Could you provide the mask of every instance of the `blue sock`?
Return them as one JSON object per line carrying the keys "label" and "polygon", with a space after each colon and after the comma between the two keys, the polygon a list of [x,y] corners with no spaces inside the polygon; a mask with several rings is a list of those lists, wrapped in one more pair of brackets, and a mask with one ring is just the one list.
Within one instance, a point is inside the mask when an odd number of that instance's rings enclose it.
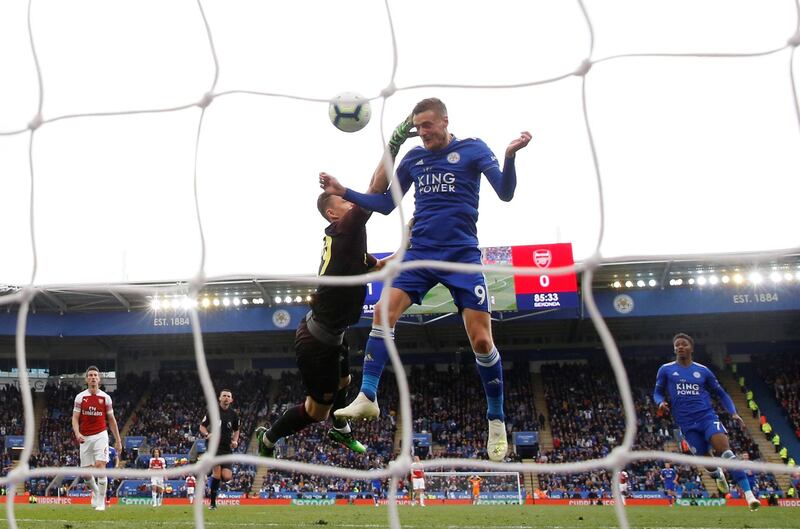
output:
{"label": "blue sock", "polygon": [[[751,491],[751,487],[745,471],[740,469],[734,469],[729,472],[733,478],[741,488],[743,492]],[[721,456],[722,458],[729,459],[735,459],[736,457],[731,450],[726,450]]]}
{"label": "blue sock", "polygon": [[491,351],[485,355],[475,352],[476,364],[483,386],[486,395],[487,405],[487,418],[490,420],[498,419],[504,421],[504,415],[503,404],[504,400],[503,387],[503,371],[499,352],[495,346]]}
{"label": "blue sock", "polygon": [[[364,393],[370,400],[375,401],[380,378],[388,358],[388,353],[384,339],[384,331],[379,327],[372,327],[366,347],[363,365],[363,377],[360,391]],[[394,331],[390,330],[390,338],[394,340]]]}

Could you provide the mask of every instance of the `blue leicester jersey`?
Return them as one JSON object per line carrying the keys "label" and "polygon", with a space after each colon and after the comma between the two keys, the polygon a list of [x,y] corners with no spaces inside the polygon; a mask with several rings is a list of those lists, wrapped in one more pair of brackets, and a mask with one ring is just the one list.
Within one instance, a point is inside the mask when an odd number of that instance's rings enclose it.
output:
{"label": "blue leicester jersey", "polygon": [[735,406],[729,395],[723,389],[714,374],[704,365],[692,362],[688,367],[683,367],[676,362],[671,362],[661,366],[658,371],[654,394],[654,399],[657,405],[661,404],[668,394],[673,417],[680,427],[684,428],[712,416],[716,416],[711,399],[712,393],[718,396],[726,410],[732,414],[736,413]]}
{"label": "blue leicester jersey", "polygon": [[671,468],[665,468],[661,470],[661,475],[662,479],[666,482],[674,483],[676,477],[676,473],[675,469]]}
{"label": "blue leicester jersey", "polygon": [[462,140],[453,139],[445,149],[433,152],[420,147],[413,148],[398,165],[397,174],[399,183],[412,182],[415,189],[414,195],[415,199],[414,224],[412,230],[412,246],[478,246],[477,227],[481,174],[492,168],[499,169],[498,161],[485,143],[481,139],[470,138]]}
{"label": "blue leicester jersey", "polygon": [[113,447],[109,447],[109,459],[107,463],[107,468],[112,468],[116,467],[117,461],[117,453],[115,448]]}
{"label": "blue leicester jersey", "polygon": [[[419,146],[409,151],[399,164],[396,171],[396,183],[400,188],[403,195],[414,185],[415,207],[411,241],[413,247],[437,247],[478,246],[477,224],[481,173],[485,174],[501,200],[509,201],[513,196],[516,185],[516,176],[513,158],[506,159],[502,173],[497,159],[486,144],[481,139],[473,138],[461,139],[453,138],[445,148],[437,151],[431,151]],[[348,189],[343,198],[369,210],[387,214],[395,207],[390,191],[380,194],[361,194]]]}

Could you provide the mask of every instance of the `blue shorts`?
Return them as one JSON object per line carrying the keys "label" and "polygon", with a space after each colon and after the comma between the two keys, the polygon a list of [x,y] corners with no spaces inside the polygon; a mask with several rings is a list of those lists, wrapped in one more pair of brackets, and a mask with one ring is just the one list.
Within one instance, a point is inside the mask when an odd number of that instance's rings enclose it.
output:
{"label": "blue shorts", "polygon": [[[392,284],[393,287],[403,290],[415,304],[421,304],[423,298],[436,284],[440,283],[447,287],[451,294],[459,312],[466,308],[484,312],[490,312],[488,290],[484,274],[479,272],[465,273],[452,272],[438,269],[413,269],[402,271]],[[404,262],[423,260],[438,260],[458,263],[481,264],[481,251],[476,247],[460,247],[429,249],[410,248],[405,255]]]}
{"label": "blue shorts", "polygon": [[664,484],[664,489],[666,490],[675,491],[675,482],[673,481],[665,481]]}
{"label": "blue shorts", "polygon": [[680,429],[690,448],[693,454],[698,455],[708,455],[710,448],[710,440],[713,435],[720,433],[727,434],[727,431],[719,418],[715,414],[707,417],[707,418],[686,426],[680,426]]}

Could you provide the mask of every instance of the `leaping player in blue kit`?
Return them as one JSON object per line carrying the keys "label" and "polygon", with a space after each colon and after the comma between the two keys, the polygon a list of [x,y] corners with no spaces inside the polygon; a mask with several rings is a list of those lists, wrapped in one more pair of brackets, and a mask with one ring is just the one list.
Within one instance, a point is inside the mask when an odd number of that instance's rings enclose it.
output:
{"label": "leaping player in blue kit", "polygon": [[[405,261],[431,259],[461,263],[481,264],[481,254],[478,248],[477,227],[480,181],[483,173],[502,201],[509,201],[513,198],[516,186],[515,154],[530,143],[531,133],[523,132],[507,146],[502,171],[496,157],[482,140],[475,138],[457,138],[449,133],[447,109],[440,99],[430,98],[418,102],[410,116],[424,145],[410,150],[396,168],[396,184],[404,195],[413,184],[415,191],[415,209],[410,248],[405,255]],[[335,411],[334,416],[346,418],[373,418],[378,416],[377,389],[388,355],[381,326],[382,314],[387,311],[390,330],[390,339],[394,339],[394,324],[413,303],[420,304],[426,293],[439,282],[448,288],[460,313],[476,359],[476,364],[486,396],[489,428],[487,451],[490,460],[502,461],[508,449],[503,406],[503,373],[499,352],[492,341],[489,296],[484,275],[478,272],[459,273],[430,269],[403,270],[391,285],[387,306],[380,302],[376,307],[372,328],[365,350],[363,378],[360,393],[348,407]],[[319,184],[328,193],[341,196],[367,210],[388,214],[396,207],[390,192],[363,195],[344,187],[332,176],[322,173]]]}
{"label": "leaping player in blue kit", "polygon": [[[665,364],[659,368],[654,393],[654,400],[662,413],[671,412],[692,452],[697,455],[712,455],[728,459],[736,458],[730,447],[727,431],[714,410],[711,399],[711,393],[716,395],[732,418],[744,426],[742,418],[737,414],[735,406],[730,396],[726,393],[713,373],[704,365],[693,362],[694,342],[690,336],[680,332],[672,338],[676,361]],[[753,493],[745,472],[739,469],[730,471],[732,476],[744,492],[746,501],[752,511],[760,507],[760,502]],[[720,493],[726,494],[730,491],[722,468],[708,469],[716,481]],[[669,405],[665,398],[669,395]]]}

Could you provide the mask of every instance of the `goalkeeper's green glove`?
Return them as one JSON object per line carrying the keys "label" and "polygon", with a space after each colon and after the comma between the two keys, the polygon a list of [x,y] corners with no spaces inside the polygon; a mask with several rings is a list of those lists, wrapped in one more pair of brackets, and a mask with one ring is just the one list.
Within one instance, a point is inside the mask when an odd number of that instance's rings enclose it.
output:
{"label": "goalkeeper's green glove", "polygon": [[399,124],[394,130],[388,142],[388,147],[393,159],[396,157],[402,145],[408,137],[413,137],[418,135],[418,132],[412,130],[414,126],[413,123],[413,115],[409,114],[404,121]]}

